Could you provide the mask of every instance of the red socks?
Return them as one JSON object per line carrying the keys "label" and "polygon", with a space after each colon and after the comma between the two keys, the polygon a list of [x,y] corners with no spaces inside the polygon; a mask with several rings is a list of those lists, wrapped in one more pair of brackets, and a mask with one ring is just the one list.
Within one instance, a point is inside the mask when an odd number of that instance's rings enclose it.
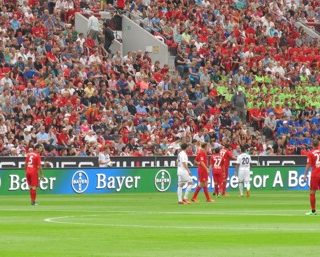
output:
{"label": "red socks", "polygon": [[314,211],[316,210],[316,199],[315,194],[310,194],[310,200],[311,210]]}
{"label": "red socks", "polygon": [[219,193],[219,188],[221,188],[221,186],[220,186],[217,184],[216,183],[214,190],[215,195],[217,196]]}
{"label": "red socks", "polygon": [[36,190],[34,189],[30,189],[30,194],[31,202],[34,203],[36,199]]}
{"label": "red socks", "polygon": [[204,192],[205,195],[207,200],[210,200],[210,196],[208,190],[208,189],[209,188],[205,187],[203,188]]}
{"label": "red socks", "polygon": [[197,187],[192,198],[193,199],[197,199],[198,193],[200,192],[201,188],[202,187],[197,186]]}

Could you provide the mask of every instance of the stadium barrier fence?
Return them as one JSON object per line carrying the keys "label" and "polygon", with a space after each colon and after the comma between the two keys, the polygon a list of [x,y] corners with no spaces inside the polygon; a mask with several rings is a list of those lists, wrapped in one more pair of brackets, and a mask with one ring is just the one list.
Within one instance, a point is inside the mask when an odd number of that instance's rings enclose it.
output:
{"label": "stadium barrier fence", "polygon": [[[45,170],[45,178],[40,183],[40,188],[39,192],[42,194],[94,194],[117,193],[143,192],[147,193],[158,192],[176,192],[177,184],[177,168],[167,167],[169,168],[103,168],[65,169],[49,169]],[[252,191],[271,190],[308,190],[308,183],[303,180],[304,166],[281,166],[259,167],[252,167],[251,181]],[[28,189],[23,169],[2,169],[0,172],[0,195],[13,195],[26,194]],[[236,191],[238,186],[237,179],[234,175],[234,167],[229,168],[228,191]],[[197,168],[191,168],[192,175],[195,187],[197,183]],[[210,174],[209,190],[212,191],[214,187],[212,181],[212,174]]]}

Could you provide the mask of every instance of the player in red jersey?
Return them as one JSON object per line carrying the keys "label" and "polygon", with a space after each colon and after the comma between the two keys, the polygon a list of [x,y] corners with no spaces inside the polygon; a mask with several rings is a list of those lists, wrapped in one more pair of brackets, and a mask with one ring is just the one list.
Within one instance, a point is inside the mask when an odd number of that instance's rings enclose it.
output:
{"label": "player in red jersey", "polygon": [[310,191],[310,199],[311,211],[305,214],[308,215],[316,215],[316,191],[320,189],[320,157],[319,142],[318,140],[314,140],[313,144],[314,150],[311,151],[308,155],[308,159],[304,175],[304,179],[306,182],[307,178],[307,174],[311,168]]}
{"label": "player in red jersey", "polygon": [[222,195],[224,196],[226,194],[226,190],[228,175],[229,175],[228,172],[231,160],[235,160],[236,159],[233,155],[231,151],[227,149],[227,146],[224,146],[226,147],[220,150],[220,155],[223,160],[224,166],[223,168],[224,174],[223,182],[222,187]]}
{"label": "player in red jersey", "polygon": [[207,202],[213,202],[213,201],[210,197],[208,190],[208,186],[209,170],[207,164],[208,160],[207,155],[207,144],[203,143],[200,150],[199,150],[197,155],[195,159],[195,164],[198,165],[198,185],[196,189],[192,198],[192,202],[197,202],[197,197],[202,187],[206,198]]}
{"label": "player in red jersey", "polygon": [[224,181],[225,169],[224,171],[225,163],[224,165],[225,159],[221,157],[220,152],[221,151],[220,147],[218,147],[214,149],[214,153],[211,157],[210,162],[210,169],[212,169],[213,176],[214,180],[214,193],[217,197],[218,196],[222,195],[222,193]]}
{"label": "player in red jersey", "polygon": [[37,144],[34,150],[30,149],[29,153],[27,153],[25,161],[25,170],[27,182],[30,189],[31,206],[32,205],[36,205],[36,190],[39,185],[39,173],[41,178],[43,178],[43,172],[41,166],[41,159],[40,155],[43,149],[41,144]]}

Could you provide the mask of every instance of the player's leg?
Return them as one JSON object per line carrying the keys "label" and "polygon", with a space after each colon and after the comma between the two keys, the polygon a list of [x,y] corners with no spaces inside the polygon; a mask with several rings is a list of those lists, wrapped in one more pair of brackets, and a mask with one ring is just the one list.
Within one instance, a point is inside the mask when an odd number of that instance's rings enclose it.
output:
{"label": "player's leg", "polygon": [[217,173],[213,173],[214,183],[214,195],[217,196],[219,195],[219,186],[218,179],[219,181],[218,176],[218,175]]}
{"label": "player's leg", "polygon": [[183,199],[183,186],[184,186],[186,182],[182,173],[179,173],[178,176],[178,183],[177,192],[178,200],[178,204],[184,204]]}
{"label": "player's leg", "polygon": [[310,212],[306,213],[306,215],[316,215],[316,190],[319,189],[320,179],[320,177],[315,177],[311,176],[310,187],[310,193],[309,197],[311,210]]}
{"label": "player's leg", "polygon": [[224,187],[223,189],[224,183],[224,176],[222,172],[220,175],[219,173],[218,180],[218,195],[222,195],[223,193]]}
{"label": "player's leg", "polygon": [[222,194],[223,196],[226,195],[227,182],[228,176],[228,167],[226,167],[224,171],[224,175],[222,187]]}
{"label": "player's leg", "polygon": [[213,202],[215,201],[211,199],[208,189],[208,180],[207,178],[205,182],[203,182],[203,189],[206,199],[207,202]]}
{"label": "player's leg", "polygon": [[243,197],[244,181],[244,175],[242,171],[239,171],[238,178],[239,188],[240,196]]}
{"label": "player's leg", "polygon": [[251,187],[250,182],[250,172],[248,171],[246,171],[244,177],[244,185],[246,189],[246,196],[249,197],[250,197],[250,191]]}
{"label": "player's leg", "polygon": [[199,193],[201,189],[201,185],[200,178],[199,176],[199,181],[194,193],[194,194],[191,200],[194,202],[195,202],[199,201],[197,199]]}
{"label": "player's leg", "polygon": [[34,175],[31,173],[26,173],[26,177],[27,183],[29,187],[29,192],[31,203],[31,205],[35,205],[36,199],[36,189],[38,182],[38,177]]}
{"label": "player's leg", "polygon": [[190,203],[188,197],[190,192],[191,192],[193,184],[192,177],[188,174],[187,186],[185,192],[183,199],[184,202],[189,203]]}

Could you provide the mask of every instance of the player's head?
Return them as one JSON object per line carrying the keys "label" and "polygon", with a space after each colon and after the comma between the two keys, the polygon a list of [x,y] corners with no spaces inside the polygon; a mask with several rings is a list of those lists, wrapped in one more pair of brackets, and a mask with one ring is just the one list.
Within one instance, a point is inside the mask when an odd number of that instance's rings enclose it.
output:
{"label": "player's head", "polygon": [[40,153],[41,151],[42,153],[43,148],[42,144],[36,144],[34,147],[35,150]]}
{"label": "player's head", "polygon": [[241,153],[245,153],[247,150],[248,149],[246,145],[244,145],[240,147]]}
{"label": "player's head", "polygon": [[206,149],[207,147],[207,143],[202,143],[201,146],[202,149]]}
{"label": "player's head", "polygon": [[221,148],[220,147],[216,147],[215,149],[214,147],[214,152],[216,153],[220,153]]}
{"label": "player's head", "polygon": [[188,148],[188,144],[186,143],[182,143],[180,146],[181,150],[186,150]]}
{"label": "player's head", "polygon": [[317,139],[316,138],[313,142],[313,146],[314,148],[318,148],[319,146],[319,140]]}

